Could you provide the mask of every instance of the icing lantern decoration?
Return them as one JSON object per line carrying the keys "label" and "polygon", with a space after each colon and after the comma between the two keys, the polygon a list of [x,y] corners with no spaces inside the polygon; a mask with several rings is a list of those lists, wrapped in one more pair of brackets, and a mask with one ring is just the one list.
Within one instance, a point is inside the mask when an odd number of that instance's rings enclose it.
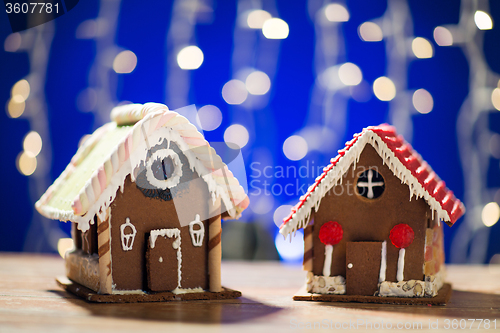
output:
{"label": "icing lantern decoration", "polygon": [[398,282],[403,281],[404,279],[404,266],[405,248],[409,246],[413,242],[414,238],[414,232],[412,228],[406,224],[402,223],[393,227],[390,232],[390,240],[396,247],[400,249],[399,252],[398,262],[397,277]]}
{"label": "icing lantern decoration", "polygon": [[338,222],[329,221],[321,226],[319,233],[319,238],[322,243],[325,244],[325,258],[323,270],[323,275],[326,277],[330,276],[333,247],[333,246],[337,244],[342,240],[343,236],[343,230],[341,226]]}
{"label": "icing lantern decoration", "polygon": [[127,216],[125,224],[124,222],[120,227],[121,241],[121,243],[123,251],[129,251],[133,249],[134,240],[137,233],[135,226],[131,223],[129,218]]}

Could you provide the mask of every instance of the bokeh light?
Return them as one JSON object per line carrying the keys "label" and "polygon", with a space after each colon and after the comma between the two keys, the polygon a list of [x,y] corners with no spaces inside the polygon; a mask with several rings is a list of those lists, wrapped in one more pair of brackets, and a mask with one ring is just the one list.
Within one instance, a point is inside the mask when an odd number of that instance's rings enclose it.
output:
{"label": "bokeh light", "polygon": [[325,7],[324,13],[328,21],[333,22],[346,22],[348,21],[350,17],[349,13],[345,7],[340,4],[336,3],[331,3]]}
{"label": "bokeh light", "polygon": [[271,83],[270,79],[267,74],[261,71],[254,71],[246,77],[245,85],[248,92],[253,95],[263,95],[267,93],[270,89]]}
{"label": "bokeh light", "polygon": [[198,115],[197,119],[199,123],[199,125],[203,130],[210,131],[214,130],[218,128],[222,122],[222,114],[219,108],[213,105],[205,105],[198,110]]}
{"label": "bokeh light", "polygon": [[[500,159],[500,134],[495,133],[491,135],[489,142],[489,149],[490,153],[494,158],[499,159]],[[498,193],[499,195],[500,193],[500,189]],[[500,197],[499,200],[500,202]]]}
{"label": "bokeh light", "polygon": [[283,219],[287,217],[290,214],[291,210],[294,207],[291,205],[280,205],[275,211],[273,215],[273,220],[275,224],[275,225],[279,227],[283,223]]}
{"label": "bokeh light", "polygon": [[371,42],[375,42],[382,41],[383,37],[383,33],[382,30],[376,23],[372,22],[366,22],[362,24],[361,24],[358,29],[358,33],[360,37],[363,41]]}
{"label": "bokeh light", "polygon": [[239,80],[234,79],[229,81],[223,86],[222,93],[223,98],[228,104],[235,105],[241,104],[247,99],[248,93],[245,83]]}
{"label": "bokeh light", "polygon": [[421,59],[432,58],[434,53],[433,47],[431,43],[426,39],[421,37],[416,37],[412,42],[412,50],[414,54],[416,57]]}
{"label": "bokeh light", "polygon": [[342,83],[348,86],[353,86],[357,85],[361,82],[363,78],[362,73],[359,67],[356,65],[352,63],[345,63],[339,67],[338,74],[340,79]]}
{"label": "bokeh light", "polygon": [[224,133],[224,141],[227,143],[233,143],[237,145],[241,148],[243,148],[248,143],[249,139],[249,134],[247,129],[243,126],[239,124],[235,124],[230,126],[229,126]]}
{"label": "bokeh light", "polygon": [[19,172],[25,176],[29,176],[33,174],[37,167],[37,160],[35,156],[28,152],[24,151],[18,155],[16,163]]}
{"label": "bokeh light", "polygon": [[483,207],[481,217],[482,217],[482,221],[485,226],[490,227],[496,224],[500,217],[500,209],[499,205],[495,202],[490,202]]}
{"label": "bokeh light", "polygon": [[379,77],[374,81],[373,86],[373,90],[375,95],[379,100],[384,101],[389,101],[395,98],[396,94],[396,88],[392,80],[386,77]]}
{"label": "bokeh light", "polygon": [[60,238],[58,241],[57,246],[58,252],[61,257],[64,258],[67,251],[72,250],[74,247],[74,242],[72,238]]}
{"label": "bokeh light", "polygon": [[434,29],[434,30],[433,34],[435,42],[440,46],[449,46],[453,45],[453,38],[452,34],[448,29],[444,27],[439,26]]}
{"label": "bokeh light", "polygon": [[329,90],[334,91],[342,87],[343,83],[340,81],[339,72],[339,66],[331,66],[326,69],[319,75],[318,80],[321,85],[326,89]]}
{"label": "bokeh light", "polygon": [[299,160],[303,158],[307,155],[308,151],[308,145],[305,139],[298,135],[293,135],[286,139],[283,145],[283,152],[287,158],[293,161]]}
{"label": "bokeh light", "polygon": [[29,153],[33,156],[37,156],[40,152],[42,148],[42,140],[40,134],[35,131],[30,131],[25,137],[23,143],[23,147],[25,151]]}
{"label": "bokeh light", "polygon": [[11,95],[14,99],[15,97],[15,102],[19,103],[23,102],[29,97],[30,91],[30,85],[27,80],[23,79],[14,84],[11,90]]}
{"label": "bokeh light", "polygon": [[266,20],[262,28],[262,31],[265,37],[269,39],[284,39],[288,37],[289,31],[289,27],[287,23],[281,19],[277,18],[272,18],[267,20]]}
{"label": "bokeh light", "polygon": [[326,153],[330,153],[334,148],[336,140],[335,132],[331,130],[328,126],[322,125],[315,125],[304,127],[298,134],[307,142],[308,152],[315,150]]}
{"label": "bokeh light", "polygon": [[493,28],[493,22],[489,14],[483,11],[479,10],[475,12],[474,17],[474,21],[479,30],[489,30]]}
{"label": "bokeh light", "polygon": [[413,105],[418,112],[422,114],[426,114],[432,111],[434,103],[432,95],[426,90],[424,89],[419,89],[414,92],[412,99]]}
{"label": "bokeh light", "polygon": [[182,49],[177,55],[177,62],[180,68],[186,70],[193,70],[198,68],[202,65],[204,58],[203,52],[196,46],[187,46]]}
{"label": "bokeh light", "polygon": [[4,50],[7,52],[14,52],[18,51],[21,46],[22,42],[22,38],[20,33],[16,32],[9,35],[7,37],[4,42]]}
{"label": "bokeh light", "polygon": [[266,11],[262,10],[253,10],[248,14],[247,19],[247,25],[252,29],[262,29],[265,22],[270,19],[272,18],[271,14]]}
{"label": "bokeh light", "polygon": [[8,101],[7,108],[7,114],[12,118],[17,118],[21,116],[24,112],[25,110],[25,102],[23,101],[20,103],[16,102],[14,98],[12,98]]}
{"label": "bokeh light", "polygon": [[491,100],[494,107],[496,109],[500,111],[500,88],[495,88],[492,92],[491,96]]}
{"label": "bokeh light", "polygon": [[262,195],[255,199],[251,199],[252,203],[250,207],[254,213],[261,215],[263,215],[269,213],[272,209],[274,205],[274,200],[272,196],[268,195]]}
{"label": "bokeh light", "polygon": [[304,251],[304,247],[303,230],[297,230],[293,237],[293,239],[291,242],[278,233],[275,238],[275,245],[278,252],[282,260],[289,262],[300,262],[303,258]]}
{"label": "bokeh light", "polygon": [[115,58],[113,62],[113,69],[116,73],[121,74],[126,74],[130,73],[136,68],[137,62],[137,58],[134,52],[133,52],[129,50],[125,50],[125,51],[120,52]]}

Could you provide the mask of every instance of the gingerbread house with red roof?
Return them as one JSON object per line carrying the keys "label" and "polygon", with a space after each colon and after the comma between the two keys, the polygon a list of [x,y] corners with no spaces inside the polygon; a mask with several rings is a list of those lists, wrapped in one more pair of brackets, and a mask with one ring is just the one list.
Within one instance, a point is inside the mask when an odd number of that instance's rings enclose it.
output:
{"label": "gingerbread house with red roof", "polygon": [[190,299],[232,298],[240,296],[239,292],[226,289],[221,286],[221,219],[237,219],[250,202],[242,186],[198,130],[186,118],[162,104],[147,103],[118,106],[111,111],[111,122],[99,128],[82,144],[66,169],[36,204],[37,211],[48,218],[74,222],[73,231],[74,248],[65,255],[67,279],[59,279],[59,283],[65,288],[90,301],[105,302],[130,302]]}
{"label": "gingerbread house with red roof", "polygon": [[438,304],[445,303],[451,293],[450,285],[444,283],[443,221],[451,227],[464,213],[465,208],[432,169],[390,125],[369,126],[352,138],[324,170],[282,223],[280,231],[285,237],[302,228],[304,232],[304,269],[307,273],[305,290],[295,296],[295,300],[322,300],[396,303],[432,303],[432,299],[439,299]]}

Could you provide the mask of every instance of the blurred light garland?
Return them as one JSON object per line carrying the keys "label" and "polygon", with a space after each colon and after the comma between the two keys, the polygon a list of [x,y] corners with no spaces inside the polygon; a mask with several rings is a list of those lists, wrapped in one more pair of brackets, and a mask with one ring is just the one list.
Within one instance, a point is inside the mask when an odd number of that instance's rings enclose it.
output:
{"label": "blurred light garland", "polygon": [[[18,158],[18,167],[20,172],[28,177],[30,199],[33,203],[42,195],[51,182],[49,177],[51,165],[52,155],[49,124],[48,119],[48,110],[45,95],[46,76],[50,50],[55,30],[53,22],[49,22],[18,34],[22,43],[13,52],[26,52],[28,55],[30,71],[25,80],[17,81],[12,90],[13,98],[21,96],[25,105],[24,111],[19,117],[28,120],[30,131],[23,140],[23,151]],[[59,225],[35,213],[29,226],[24,244],[23,250],[33,252],[52,251],[57,249],[57,242],[60,237],[65,237],[65,233],[61,230]]]}
{"label": "blurred light garland", "polygon": [[[386,12],[382,16],[363,23],[358,28],[359,37],[366,42],[385,42],[387,60],[386,75],[376,79],[371,86],[363,77],[362,67],[348,61],[342,27],[351,17],[345,1],[307,0],[308,12],[315,29],[315,47],[314,62],[315,80],[305,126],[277,145],[291,161],[300,161],[307,156],[310,160],[328,159],[344,137],[348,112],[348,99],[365,102],[372,89],[376,97],[389,103],[389,120],[410,143],[413,135],[412,114],[416,111],[423,114],[433,111],[433,96],[426,89],[408,90],[408,66],[411,61],[433,57],[433,44],[421,37],[414,36],[411,14],[406,0],[388,0]],[[488,188],[487,178],[490,159],[494,153],[487,148],[495,140],[500,141],[498,134],[491,132],[487,115],[496,109],[500,110],[500,76],[490,70],[483,53],[483,30],[493,29],[487,0],[462,0],[459,24],[435,27],[434,38],[439,47],[460,46],[466,56],[470,71],[469,94],[460,109],[457,125],[460,155],[465,183],[465,203],[469,209],[452,242],[451,262],[481,263],[485,261],[488,248],[490,228],[499,220],[500,210],[494,202],[495,192]],[[262,162],[262,166],[274,166],[275,147],[253,144],[253,140],[262,129],[255,114],[268,106],[280,52],[280,39],[287,38],[289,33],[288,23],[279,18],[275,1],[238,0],[231,66],[231,76],[221,90],[222,97],[228,104],[230,125],[223,138],[253,147],[243,151],[248,166],[254,161]],[[9,52],[28,52],[31,73],[25,79],[18,81],[12,89],[7,111],[11,118],[23,118],[29,121],[31,132],[25,138],[24,149],[18,156],[18,170],[29,176],[30,196],[34,203],[50,183],[51,149],[47,107],[44,92],[48,59],[55,28],[52,21],[24,32],[8,35],[3,47]],[[98,18],[81,22],[76,32],[76,38],[96,40],[96,56],[89,73],[89,86],[81,92],[77,99],[79,110],[96,114],[95,128],[109,121],[109,110],[118,103],[116,94],[118,74],[132,73],[137,63],[137,57],[132,50],[124,50],[115,44],[121,0],[101,0]],[[166,101],[171,109],[189,105],[190,73],[204,63],[203,51],[196,46],[195,26],[200,19],[211,21],[214,10],[212,2],[200,0],[175,0],[165,43],[167,52]],[[57,240],[65,235],[58,225],[34,213],[25,244],[25,251],[40,251],[57,248]],[[268,222],[274,219],[277,225],[289,207],[269,196],[251,197],[254,217],[246,215],[245,219]],[[205,121],[207,130],[214,130],[223,120],[216,106],[207,106],[206,113],[213,112],[218,118],[212,123]],[[186,116],[201,129],[202,120]],[[300,151],[291,151],[287,146],[300,147]]]}
{"label": "blurred light garland", "polygon": [[[191,82],[189,69],[195,69],[199,67],[203,61],[203,53],[196,45],[195,26],[197,22],[197,17],[199,12],[206,13],[211,16],[214,11],[209,5],[200,0],[175,0],[173,4],[171,17],[166,40],[167,57],[166,58],[167,62],[166,66],[167,70],[166,85],[166,104],[173,110],[183,107],[189,104],[189,94]],[[188,63],[191,65],[193,61],[200,64],[195,68],[191,68],[194,66],[184,66]],[[197,124],[194,120],[192,115],[183,114],[193,123]],[[199,59],[189,59],[193,56]]]}
{"label": "blurred light garland", "polygon": [[458,143],[464,178],[465,193],[464,201],[468,210],[452,242],[451,253],[451,261],[455,263],[484,263],[488,251],[490,230],[481,216],[484,208],[493,198],[494,192],[488,188],[488,171],[491,154],[488,148],[490,140],[494,134],[490,131],[488,113],[495,112],[490,97],[494,92],[498,84],[500,76],[491,71],[484,56],[483,49],[484,33],[479,25],[476,29],[477,19],[475,13],[481,10],[483,18],[488,11],[488,0],[476,1],[462,0],[460,18],[458,25],[444,26],[452,33],[453,45],[461,46],[469,65],[469,93],[460,109],[457,123]]}
{"label": "blurred light garland", "polygon": [[76,38],[95,40],[96,48],[96,55],[91,67],[89,74],[89,86],[81,92],[78,98],[77,103],[81,111],[95,113],[95,118],[94,129],[109,121],[109,115],[110,111],[117,103],[116,91],[117,85],[117,73],[128,73],[127,64],[120,60],[118,56],[130,58],[130,53],[122,53],[123,50],[118,47],[115,43],[116,33],[118,26],[118,17],[120,12],[121,0],[101,0],[99,3],[99,12],[97,18],[82,22],[77,29],[76,34]]}
{"label": "blurred light garland", "polygon": [[[264,145],[255,142],[256,133],[269,131],[266,127],[275,122],[272,112],[267,113],[268,121],[261,123],[257,122],[257,114],[268,106],[280,52],[280,40],[288,36],[288,25],[281,18],[276,26],[267,26],[268,31],[264,34],[266,23],[279,17],[274,0],[269,1],[239,0],[237,4],[237,16],[233,36],[233,47],[231,67],[232,76],[222,91],[224,100],[228,103],[229,117],[231,124],[223,135],[226,141],[246,144],[251,143],[253,151],[243,150],[247,166],[258,161],[257,168],[274,165],[273,152],[274,148],[268,144]],[[247,220],[253,220],[267,228],[273,227],[271,223],[275,199],[263,193],[257,194],[250,189],[250,200],[256,204],[251,206],[254,216],[247,214],[243,218]],[[287,32],[285,37],[281,29],[286,25]],[[237,132],[232,129],[239,128]]]}

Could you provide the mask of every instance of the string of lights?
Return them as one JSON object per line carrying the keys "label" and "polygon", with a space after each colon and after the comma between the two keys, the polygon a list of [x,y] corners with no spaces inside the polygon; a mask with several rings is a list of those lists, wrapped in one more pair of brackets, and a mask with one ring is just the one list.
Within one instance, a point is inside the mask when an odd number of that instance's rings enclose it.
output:
{"label": "string of lights", "polygon": [[[229,75],[218,90],[218,95],[198,106],[197,114],[190,108],[181,110],[188,119],[205,132],[219,130],[225,141],[237,144],[242,150],[250,180],[265,181],[264,168],[281,164],[310,168],[313,173],[298,180],[297,186],[309,183],[322,172],[318,161],[328,161],[350,133],[349,123],[357,116],[353,111],[353,104],[372,105],[373,101],[388,107],[378,117],[394,125],[407,141],[412,142],[417,122],[434,110],[434,103],[443,97],[420,81],[420,86],[411,85],[410,67],[414,65],[427,66],[445,48],[455,48],[464,53],[469,71],[468,94],[460,109],[456,126],[456,133],[465,188],[464,201],[468,211],[463,221],[455,228],[450,260],[457,263],[468,262],[481,263],[487,260],[491,227],[500,219],[500,190],[492,188],[488,176],[492,159],[500,159],[500,134],[491,129],[490,115],[500,109],[500,76],[490,69],[484,54],[484,31],[492,29],[494,23],[486,0],[461,0],[459,23],[433,27],[433,40],[418,35],[417,19],[413,15],[413,4],[405,0],[387,0],[385,9],[375,14],[365,13],[361,21],[357,15],[361,9],[346,1],[309,0],[304,3],[314,36],[312,62],[305,65],[312,67],[312,79],[306,107],[301,114],[304,123],[294,125],[291,129],[280,127],[280,111],[273,102],[283,85],[279,79],[283,59],[288,56],[283,50],[299,32],[290,20],[300,17],[286,16],[278,0],[237,0],[235,11],[209,0],[176,0],[167,6],[171,11],[165,30],[161,32],[161,47],[154,47],[162,53],[161,97],[172,110],[184,107],[197,101],[196,81],[202,65],[208,66],[213,51],[202,41],[201,24],[212,24],[230,9],[235,28],[230,36],[232,48],[229,66]],[[24,79],[20,76],[12,87],[6,109],[8,117],[26,119],[29,123],[29,130],[23,139],[23,149],[17,157],[16,165],[20,174],[29,177],[30,198],[33,204],[50,183],[52,144],[49,122],[51,109],[46,100],[47,73],[57,25],[50,22],[23,32],[8,35],[4,42],[4,51],[28,54],[30,72]],[[94,114],[94,129],[109,121],[109,110],[117,104],[122,86],[132,84],[122,79],[128,74],[137,73],[138,55],[142,64],[146,61],[139,49],[119,47],[120,29],[125,23],[120,19],[126,10],[126,3],[119,0],[100,0],[97,17],[78,23],[74,37],[95,42],[95,57],[89,62],[88,85],[76,97],[76,106],[80,111]],[[250,185],[251,205],[243,220],[263,224],[275,237],[278,231],[271,222],[279,225],[301,192],[293,196],[271,192],[274,185],[279,185],[280,179],[268,179],[270,192],[253,193]],[[24,248],[34,251],[54,250],[63,233],[58,224],[44,220],[34,213]],[[381,46],[384,69],[376,63],[377,72],[353,54],[353,37],[364,46]],[[291,244],[276,236],[275,244],[283,259],[292,261],[301,259],[303,246],[297,236]]]}
{"label": "string of lights", "polygon": [[[48,110],[45,93],[47,67],[52,42],[55,31],[54,24],[50,22],[44,25],[38,26],[24,32],[11,34],[6,40],[4,46],[5,50],[9,52],[27,52],[30,70],[28,75],[14,84],[11,90],[11,97],[7,106],[8,115],[12,118],[20,118],[28,121],[30,130],[23,138],[23,151],[19,153],[16,162],[17,168],[20,173],[29,177],[29,194],[31,201],[35,202],[51,183],[49,176],[52,150],[48,117]],[[38,214],[34,214],[31,220],[24,245],[24,250],[34,252],[51,251],[56,250],[58,239],[66,236],[57,225]]]}
{"label": "string of lights", "polygon": [[84,21],[78,26],[76,33],[76,37],[80,39],[91,39],[95,41],[96,51],[96,55],[89,72],[89,86],[81,92],[77,98],[77,105],[80,110],[84,112],[91,112],[95,114],[95,122],[94,127],[96,128],[109,121],[109,112],[117,103],[116,93],[117,79],[117,74],[131,73],[135,68],[137,61],[136,55],[131,50],[121,50],[115,43],[118,20],[121,4],[121,0],[102,0],[100,3],[99,12],[97,18]]}
{"label": "string of lights", "polygon": [[500,77],[491,71],[484,56],[483,49],[484,30],[489,30],[493,28],[493,22],[488,13],[488,1],[478,1],[462,0],[461,5],[460,22],[455,26],[437,27],[435,33],[436,42],[443,46],[457,45],[461,47],[467,59],[470,68],[469,93],[461,107],[458,118],[457,127],[460,154],[465,182],[465,192],[464,201],[468,210],[452,242],[451,261],[458,263],[481,263],[485,262],[489,241],[490,227],[496,223],[500,216],[500,209],[497,202],[493,201],[494,194],[488,187],[488,182],[487,178],[490,158],[497,153],[499,146],[494,144],[499,134],[491,133],[488,114],[495,109],[499,110],[500,100],[498,87],[500,87]]}

